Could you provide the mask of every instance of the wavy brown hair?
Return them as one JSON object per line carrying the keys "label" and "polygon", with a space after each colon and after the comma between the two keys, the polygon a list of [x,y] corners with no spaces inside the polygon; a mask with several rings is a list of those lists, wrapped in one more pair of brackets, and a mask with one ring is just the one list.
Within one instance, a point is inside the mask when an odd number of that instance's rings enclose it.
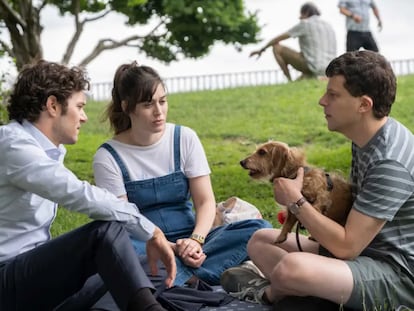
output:
{"label": "wavy brown hair", "polygon": [[[153,96],[159,84],[165,86],[159,74],[151,67],[140,65],[135,61],[129,64],[121,64],[116,71],[113,82],[112,94],[112,98],[105,112],[104,120],[109,119],[111,128],[116,135],[130,128],[131,124],[129,113],[135,110],[136,105],[143,102],[151,102]],[[124,103],[124,107],[122,107],[122,103]]]}
{"label": "wavy brown hair", "polygon": [[85,71],[79,67],[68,67],[57,63],[41,60],[34,64],[26,65],[19,73],[15,84],[9,99],[9,104],[7,107],[9,120],[15,120],[21,123],[25,119],[31,122],[37,121],[41,113],[44,109],[49,96],[56,96],[58,103],[62,105],[62,113],[66,113],[67,103],[67,99],[75,92],[89,90],[90,84]]}

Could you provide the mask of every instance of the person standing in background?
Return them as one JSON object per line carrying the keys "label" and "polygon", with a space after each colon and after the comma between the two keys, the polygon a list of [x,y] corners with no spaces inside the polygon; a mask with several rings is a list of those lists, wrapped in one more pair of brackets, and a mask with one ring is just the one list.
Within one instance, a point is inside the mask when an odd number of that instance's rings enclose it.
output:
{"label": "person standing in background", "polygon": [[[335,33],[332,26],[325,21],[320,19],[320,10],[312,3],[308,2],[303,5],[300,10],[300,22],[289,30],[277,36],[271,40],[262,48],[251,53],[250,57],[257,55],[259,58],[263,52],[269,47],[273,47],[273,53],[276,61],[289,81],[292,81],[291,75],[288,68],[288,64],[302,73],[300,79],[316,77],[320,75],[325,75],[324,71],[329,62],[336,56],[337,48]],[[300,53],[288,47],[279,44],[280,41],[295,37],[299,38]]]}
{"label": "person standing in background", "polygon": [[379,51],[377,44],[370,30],[370,21],[369,8],[371,8],[378,22],[378,30],[382,31],[382,20],[381,20],[378,8],[373,0],[340,0],[338,6],[340,10],[340,13],[346,16],[346,27],[347,31],[346,46],[346,50],[349,51],[359,50],[361,47],[367,50],[371,50],[377,52]]}

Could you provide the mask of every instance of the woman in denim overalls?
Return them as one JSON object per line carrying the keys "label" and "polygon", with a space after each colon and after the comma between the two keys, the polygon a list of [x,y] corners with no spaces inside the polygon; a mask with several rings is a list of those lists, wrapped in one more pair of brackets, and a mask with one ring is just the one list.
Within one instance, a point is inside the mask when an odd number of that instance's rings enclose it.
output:
{"label": "woman in denim overalls", "polygon": [[[245,220],[211,229],[215,213],[215,201],[210,179],[210,169],[202,146],[195,132],[187,127],[166,123],[168,107],[164,85],[160,77],[152,68],[138,65],[134,63],[120,66],[115,75],[112,93],[112,101],[106,112],[115,133],[114,137],[99,148],[94,159],[95,182],[99,186],[106,188],[117,195],[135,203],[143,214],[160,227],[170,242],[177,259],[177,276],[174,285],[182,285],[195,277],[204,281],[211,285],[219,285],[221,273],[228,268],[240,264],[248,259],[246,245],[253,232],[261,228],[272,227],[267,221],[259,219]],[[145,244],[132,240],[138,255],[145,255]]]}

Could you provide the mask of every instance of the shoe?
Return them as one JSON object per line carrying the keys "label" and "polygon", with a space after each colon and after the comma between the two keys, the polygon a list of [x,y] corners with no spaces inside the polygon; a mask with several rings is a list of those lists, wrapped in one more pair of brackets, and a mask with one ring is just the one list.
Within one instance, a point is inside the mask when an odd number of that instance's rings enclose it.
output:
{"label": "shoe", "polygon": [[261,304],[262,305],[266,305],[270,304],[264,297],[265,290],[270,284],[269,280],[262,278],[256,278],[249,281],[245,287],[243,287],[241,291],[237,292],[229,292],[229,295],[238,299],[241,300],[253,303]]}
{"label": "shoe", "polygon": [[248,262],[238,267],[233,267],[228,269],[222,273],[220,280],[221,285],[224,290],[232,296],[239,299],[262,304],[266,304],[262,297],[264,292],[265,288],[270,285],[270,282],[262,276],[260,271],[258,270],[256,266]]}
{"label": "shoe", "polygon": [[240,267],[244,267],[248,269],[249,269],[254,272],[258,275],[263,278],[265,278],[263,274],[260,270],[253,262],[254,261],[249,260],[244,262],[240,265]]}

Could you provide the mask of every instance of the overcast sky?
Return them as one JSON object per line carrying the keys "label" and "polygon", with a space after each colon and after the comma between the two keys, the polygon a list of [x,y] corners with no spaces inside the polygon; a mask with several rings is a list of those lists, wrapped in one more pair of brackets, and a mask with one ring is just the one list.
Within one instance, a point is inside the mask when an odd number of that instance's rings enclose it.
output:
{"label": "overcast sky", "polygon": [[[245,0],[246,8],[251,11],[258,11],[259,23],[262,27],[260,37],[264,41],[258,44],[244,46],[241,52],[236,51],[233,46],[218,44],[212,49],[208,56],[195,60],[184,60],[165,65],[149,58],[132,48],[121,48],[103,53],[96,59],[88,65],[88,72],[92,82],[106,82],[111,81],[116,68],[123,63],[136,60],[141,64],[152,66],[164,77],[171,77],[217,73],[262,70],[277,68],[270,49],[263,54],[261,58],[257,60],[248,56],[251,51],[261,46],[275,36],[285,31],[298,22],[300,6],[306,1],[292,0]],[[377,32],[375,17],[371,13],[371,20],[372,30],[382,54],[391,60],[414,58],[414,20],[412,15],[414,11],[414,0],[376,0],[383,20],[383,32]],[[53,61],[60,61],[74,29],[72,19],[68,17],[62,18],[55,9],[47,9],[42,16],[41,20],[44,27],[42,38],[45,59]],[[109,37],[120,39],[128,35],[136,33],[143,34],[142,28],[137,27],[131,28],[124,26],[124,20],[121,15],[111,14],[101,21],[87,26],[82,36],[73,59],[72,65],[81,60],[85,54],[90,52],[95,45],[98,38]],[[332,24],[336,32],[338,45],[338,55],[345,51],[345,17],[339,14],[336,0],[313,0],[322,12],[321,17]],[[283,43],[294,48],[298,48],[297,39],[288,39]]]}

